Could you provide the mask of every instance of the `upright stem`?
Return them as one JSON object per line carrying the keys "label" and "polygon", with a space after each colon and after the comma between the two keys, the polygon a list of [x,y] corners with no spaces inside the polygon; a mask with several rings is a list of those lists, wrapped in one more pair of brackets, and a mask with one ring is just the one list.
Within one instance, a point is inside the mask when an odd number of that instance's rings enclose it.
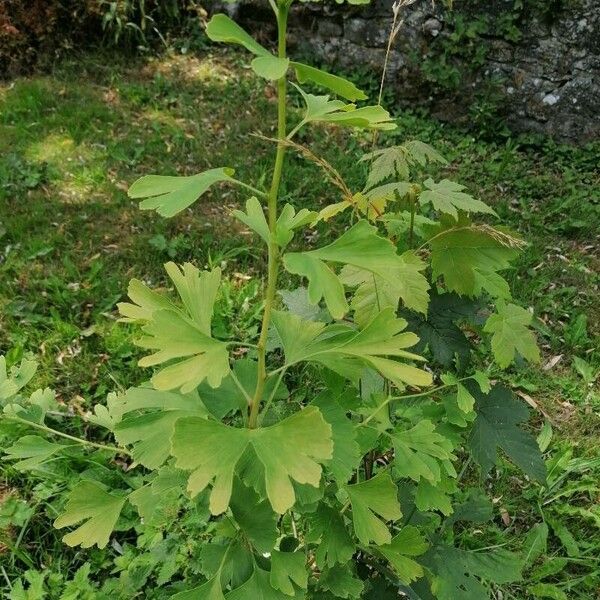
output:
{"label": "upright stem", "polygon": [[[249,409],[248,428],[256,428],[259,409],[264,391],[267,376],[266,367],[266,343],[276,291],[279,265],[279,249],[275,240],[275,233],[277,218],[277,203],[282,174],[286,146],[284,142],[286,138],[286,95],[287,81],[285,75],[277,83],[278,111],[278,129],[277,136],[280,141],[278,145],[270,190],[268,196],[268,221],[271,234],[268,249],[268,275],[264,309],[260,334],[257,346],[258,352],[258,377],[256,386]],[[289,5],[287,0],[282,0],[278,5],[277,19],[278,29],[278,56],[286,59],[286,34]]]}

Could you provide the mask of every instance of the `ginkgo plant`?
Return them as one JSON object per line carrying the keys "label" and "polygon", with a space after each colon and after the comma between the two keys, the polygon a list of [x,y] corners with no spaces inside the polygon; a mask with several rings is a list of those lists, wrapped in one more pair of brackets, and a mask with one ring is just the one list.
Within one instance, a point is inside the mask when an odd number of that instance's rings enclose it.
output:
{"label": "ginkgo plant", "polygon": [[[276,150],[271,183],[266,191],[236,178],[233,164],[185,177],[146,175],[131,185],[128,196],[140,200],[140,208],[170,218],[193,206],[210,187],[233,185],[249,195],[244,209],[232,215],[258,236],[268,258],[259,336],[253,341],[218,338],[211,325],[223,275],[218,268],[204,272],[191,263],[164,265],[175,292],[156,292],[137,279],[130,282],[127,301],[118,306],[123,321],[140,325],[136,344],[148,352],[139,365],[154,369],[147,383],[112,395],[86,418],[90,425],[106,432],[103,443],[77,438],[50,425],[58,407],[50,390],[23,392],[36,370],[30,359],[9,370],[0,358],[0,403],[16,439],[4,452],[17,469],[43,471],[44,465],[92,451],[113,454],[134,478],[93,479],[95,471],[85,471],[69,492],[53,525],[69,529],[62,540],[70,546],[105,548],[114,532],[133,527],[133,509],[151,530],[162,531],[189,510],[203,514],[199,573],[168,588],[177,600],[229,600],[307,598],[393,598],[486,599],[495,586],[519,580],[521,559],[505,551],[454,547],[452,530],[458,522],[482,522],[492,517],[491,503],[481,491],[461,487],[462,477],[475,462],[483,477],[507,458],[540,483],[545,479],[544,463],[534,437],[525,428],[528,410],[507,387],[495,384],[473,356],[474,345],[488,346],[499,368],[540,357],[530,326],[533,314],[512,302],[508,283],[502,275],[525,245],[519,237],[493,222],[497,213],[455,181],[433,179],[427,171],[432,163],[446,164],[439,152],[419,141],[368,151],[357,168],[366,175],[361,189],[352,189],[335,167],[296,141],[296,133],[314,125],[372,131],[392,130],[396,124],[382,105],[356,105],[367,96],[352,82],[287,57],[286,32],[291,0],[270,0],[278,27],[277,53],[272,53],[226,15],[214,15],[206,28],[210,40],[243,46],[251,55],[251,69],[276,87],[278,116]],[[285,157],[291,151],[317,164],[332,185],[332,203],[307,209],[303,197],[281,206],[280,187],[285,174]],[[332,240],[317,247],[302,248],[303,230],[319,226]],[[289,110],[289,95],[297,93],[305,105],[300,115]]]}

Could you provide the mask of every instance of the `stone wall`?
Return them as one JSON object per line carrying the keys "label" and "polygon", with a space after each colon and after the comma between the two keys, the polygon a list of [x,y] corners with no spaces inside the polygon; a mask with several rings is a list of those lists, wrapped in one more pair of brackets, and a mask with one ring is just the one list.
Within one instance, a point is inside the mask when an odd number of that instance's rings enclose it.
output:
{"label": "stone wall", "polygon": [[[600,0],[524,0],[524,6],[515,19],[513,0],[455,0],[452,14],[440,1],[419,0],[403,10],[404,22],[391,53],[388,84],[401,104],[426,105],[440,118],[455,121],[473,118],[473,104],[493,91],[494,109],[513,130],[545,133],[559,139],[583,142],[600,138]],[[337,5],[333,2],[298,4],[291,19],[291,43],[300,51],[308,52],[323,62],[341,70],[362,67],[380,75],[392,18],[392,0],[374,0],[370,6]],[[227,7],[246,27],[262,29],[263,36],[272,35],[268,23],[272,21],[272,12],[253,1]],[[434,68],[453,70],[460,73],[460,84],[436,81]],[[457,16],[466,26],[475,23],[475,32],[457,28]],[[476,31],[476,24],[483,17],[488,24],[486,31]],[[512,18],[512,29],[506,26],[506,18]],[[545,1],[551,10],[539,10]]]}

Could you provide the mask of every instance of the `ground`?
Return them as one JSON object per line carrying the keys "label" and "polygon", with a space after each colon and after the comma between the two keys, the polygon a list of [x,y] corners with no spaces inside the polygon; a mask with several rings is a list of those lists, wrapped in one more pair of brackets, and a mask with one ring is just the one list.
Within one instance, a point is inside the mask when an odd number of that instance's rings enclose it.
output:
{"label": "ground", "polygon": [[[124,298],[128,280],[135,276],[157,285],[166,284],[161,264],[171,259],[224,267],[227,278],[220,328],[257,328],[257,297],[264,258],[252,239],[229,216],[244,198],[237,191],[217,190],[183,216],[170,221],[140,211],[125,190],[142,173],[191,174],[212,166],[233,166],[243,178],[259,186],[268,178],[274,148],[253,134],[273,135],[273,89],[257,82],[235,53],[207,52],[199,57],[172,55],[147,60],[91,55],[58,64],[53,73],[0,83],[0,349],[12,364],[31,351],[42,363],[35,383],[57,389],[61,401],[77,412],[103,400],[108,391],[142,381],[129,328],[117,322],[115,304]],[[600,303],[600,144],[579,148],[523,137],[504,141],[479,139],[477,134],[439,123],[417,109],[398,113],[399,128],[384,142],[417,139],[430,143],[451,161],[445,171],[494,207],[503,222],[519,232],[530,243],[510,277],[516,301],[534,309],[543,357],[541,367],[516,369],[504,376],[533,408],[535,426],[554,431],[549,450],[557,462],[557,486],[547,491],[535,490],[516,478],[494,490],[499,519],[495,527],[516,528],[541,511],[549,522],[565,517],[580,549],[565,554],[564,543],[550,543],[548,560],[565,558],[569,577],[554,576],[569,598],[590,598],[590,583],[600,576],[600,489],[596,483],[600,474],[600,393],[594,384],[600,368]],[[336,200],[335,192],[314,166],[291,154],[282,196],[313,209]],[[371,137],[324,129],[310,143],[352,181],[361,181],[363,168],[356,163],[357,151],[371,143]],[[0,498],[10,495],[0,484]]]}

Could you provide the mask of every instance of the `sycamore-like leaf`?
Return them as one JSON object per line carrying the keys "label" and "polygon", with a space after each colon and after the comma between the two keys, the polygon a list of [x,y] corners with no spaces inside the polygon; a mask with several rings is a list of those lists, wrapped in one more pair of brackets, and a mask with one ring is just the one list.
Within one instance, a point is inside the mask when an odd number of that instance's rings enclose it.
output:
{"label": "sycamore-like leaf", "polygon": [[345,484],[351,477],[361,460],[360,449],[356,440],[356,429],[335,397],[332,397],[330,390],[325,390],[314,399],[311,404],[318,407],[325,420],[332,427],[333,451],[333,457],[326,464],[334,477],[339,483]]}
{"label": "sycamore-like leaf", "polygon": [[28,435],[18,439],[10,446],[4,450],[5,454],[4,460],[18,460],[11,466],[20,471],[25,471],[37,468],[69,446],[50,442],[39,436],[33,435]]}
{"label": "sycamore-like leaf", "polygon": [[432,290],[429,306],[426,319],[413,313],[406,311],[402,313],[408,321],[408,328],[419,336],[420,340],[414,349],[422,354],[428,346],[434,361],[445,367],[450,367],[457,356],[461,368],[468,366],[472,346],[458,324],[465,321],[472,322],[477,316],[480,306],[479,302],[463,298],[454,293],[440,294]]}
{"label": "sycamore-like leaf", "polygon": [[213,169],[191,176],[171,176],[151,175],[143,176],[132,184],[128,191],[129,197],[133,199],[145,199],[140,202],[140,210],[156,210],[161,216],[172,217],[191,205],[214,184],[225,181],[232,181],[233,169],[225,167]]}
{"label": "sycamore-like leaf", "polygon": [[201,418],[185,418],[177,421],[172,441],[172,454],[177,458],[176,467],[192,471],[188,483],[188,489],[194,497],[211,483],[210,508],[212,514],[222,514],[229,505],[236,466],[247,448],[251,446],[263,467],[266,493],[274,510],[281,514],[293,506],[296,498],[292,481],[318,487],[323,469],[320,464],[332,458],[333,446],[331,438],[331,428],[325,421],[316,407],[309,407],[272,426],[253,430],[236,428]]}
{"label": "sycamore-like leaf", "polygon": [[436,211],[450,215],[456,219],[458,218],[458,211],[470,213],[482,213],[491,214],[497,216],[494,210],[481,201],[464,192],[465,186],[459,184],[445,179],[441,180],[438,184],[431,179],[427,179],[424,183],[425,189],[419,194],[419,201],[421,205],[427,205],[430,203]]}
{"label": "sycamore-like leaf", "polygon": [[139,362],[140,366],[151,366],[171,362],[152,377],[154,387],[161,390],[179,389],[184,393],[190,392],[206,379],[212,387],[218,387],[225,376],[230,373],[227,344],[211,337],[211,324],[216,296],[219,288],[221,274],[219,268],[209,272],[201,272],[188,262],[181,269],[173,263],[167,263],[165,267],[175,286],[183,304],[183,310],[149,290],[138,281],[131,290],[133,304],[121,303],[118,308],[127,320],[140,320],[145,324],[143,328],[144,336],[137,340],[136,344],[143,348],[154,350],[154,354],[142,358]]}
{"label": "sycamore-like leaf", "polygon": [[433,547],[423,558],[423,563],[432,571],[433,577],[431,588],[436,598],[440,600],[487,600],[490,596],[490,589],[482,581],[489,581],[499,584],[517,581],[521,578],[519,558],[510,553],[502,550],[497,550],[493,552],[475,552],[441,545]]}
{"label": "sycamore-like leaf", "polygon": [[224,14],[215,14],[206,25],[206,34],[212,41],[219,42],[237,44],[241,45],[257,56],[272,56],[270,52],[253,39],[249,34],[228,16]]}
{"label": "sycamore-like leaf", "polygon": [[94,545],[101,549],[107,545],[111,534],[116,524],[126,499],[126,496],[116,496],[106,491],[100,484],[90,481],[81,481],[70,492],[63,512],[54,522],[54,526],[59,529],[65,527],[71,526],[84,521],[77,529],[65,535],[62,539],[68,546],[75,546],[80,545],[84,548],[88,548]]}
{"label": "sycamore-like leaf", "polygon": [[469,445],[474,458],[481,466],[483,473],[487,474],[498,461],[498,450],[500,449],[529,476],[541,482],[546,480],[546,468],[535,437],[519,426],[528,420],[529,412],[524,403],[517,399],[508,388],[498,385],[494,386],[488,394],[483,394],[475,384],[467,382],[466,386],[476,401],[476,417],[469,441]]}
{"label": "sycamore-like leaf", "polygon": [[364,269],[349,265],[343,268],[340,275],[342,282],[349,287],[357,286],[351,304],[355,320],[359,326],[364,327],[377,313],[386,308],[390,307],[396,310],[401,300],[406,308],[426,314],[429,300],[429,283],[421,272],[426,268],[426,264],[411,250],[399,256],[393,271],[387,278]]}
{"label": "sycamore-like leaf", "polygon": [[379,546],[377,550],[389,561],[393,569],[402,583],[408,584],[418,579],[423,576],[423,570],[422,566],[410,557],[419,556],[426,552],[429,545],[417,527],[413,526],[405,526],[400,531],[392,540],[390,544]]}
{"label": "sycamore-like leaf", "polygon": [[295,70],[298,82],[302,84],[308,81],[328,89],[334,93],[352,102],[367,99],[367,95],[352,83],[344,78],[334,75],[317,68],[295,61],[291,63]]}
{"label": "sycamore-like leaf", "polygon": [[502,368],[508,367],[510,363],[514,361],[516,353],[531,362],[539,362],[540,354],[534,333],[529,328],[534,316],[531,312],[514,304],[509,304],[499,301],[496,306],[497,312],[491,315],[485,323],[484,331],[492,334],[491,345],[494,358],[498,365]]}
{"label": "sycamore-like leaf", "polygon": [[447,164],[446,160],[434,149],[430,146],[417,140],[412,140],[400,145],[376,150],[363,156],[361,160],[371,161],[371,166],[366,186],[368,190],[387,178],[396,177],[402,180],[408,180],[410,176],[410,167],[415,165],[424,166],[429,162],[436,162],[442,164]]}
{"label": "sycamore-like leaf", "polygon": [[434,483],[440,481],[441,475],[440,462],[449,461],[456,458],[452,453],[453,447],[452,442],[444,436],[436,432],[435,426],[431,421],[421,420],[413,427],[409,429],[397,428],[391,435],[394,446],[395,455],[394,466],[395,472],[401,477],[408,477],[418,482],[423,478]]}
{"label": "sycamore-like leaf", "polygon": [[398,498],[398,490],[388,473],[381,473],[363,482],[351,485],[345,487],[351,503],[354,528],[356,535],[360,542],[367,545],[373,542],[378,546],[391,543],[391,535],[384,521],[394,521],[400,519],[402,515]]}
{"label": "sycamore-like leaf", "polygon": [[497,282],[502,279],[497,272],[508,268],[517,255],[520,241],[504,231],[487,226],[473,226],[466,220],[462,220],[456,225],[442,224],[430,229],[431,264],[434,278],[443,276],[447,290],[456,292],[461,295],[478,296],[484,290],[495,296],[503,286]]}
{"label": "sycamore-like leaf", "polygon": [[258,75],[268,80],[278,80],[285,76],[290,64],[289,58],[281,58],[270,55],[268,56],[259,56],[252,61],[251,66],[254,72]]}
{"label": "sycamore-like leaf", "polygon": [[373,368],[400,388],[406,384],[416,386],[426,386],[431,384],[431,375],[425,371],[388,357],[402,358],[419,361],[421,357],[406,350],[419,340],[414,334],[403,332],[406,326],[406,320],[396,318],[392,309],[388,308],[376,315],[368,325],[360,331],[338,324],[326,325],[320,322],[304,321],[292,314],[278,311],[273,311],[273,323],[283,345],[287,366],[303,361],[318,362],[352,380],[360,376],[365,367]]}
{"label": "sycamore-like leaf", "polygon": [[270,583],[273,588],[280,591],[289,596],[294,596],[296,592],[294,584],[302,589],[306,589],[308,585],[308,572],[306,566],[306,555],[302,552],[283,552],[275,550],[271,554],[271,560]]}
{"label": "sycamore-like leaf", "polygon": [[364,583],[353,574],[349,565],[337,565],[327,569],[320,575],[318,586],[321,590],[329,591],[335,598],[356,599],[360,598],[364,589]]}
{"label": "sycamore-like leaf", "polygon": [[289,272],[306,277],[309,281],[309,300],[315,304],[323,297],[334,319],[340,318],[349,310],[341,280],[327,264],[328,262],[351,266],[359,270],[379,276],[386,284],[394,288],[395,292],[412,306],[424,311],[426,307],[426,281],[419,272],[425,266],[413,255],[399,256],[390,241],[378,235],[377,228],[371,225],[365,220],[361,220],[336,240],[327,246],[311,251],[295,253],[287,253],[284,257],[284,265]]}
{"label": "sycamore-like leaf", "polygon": [[320,504],[314,514],[309,516],[310,528],[308,541],[316,543],[315,555],[317,564],[321,569],[326,566],[331,567],[337,564],[345,564],[350,560],[355,550],[355,545],[345,525],[344,520],[338,511],[324,504]]}

